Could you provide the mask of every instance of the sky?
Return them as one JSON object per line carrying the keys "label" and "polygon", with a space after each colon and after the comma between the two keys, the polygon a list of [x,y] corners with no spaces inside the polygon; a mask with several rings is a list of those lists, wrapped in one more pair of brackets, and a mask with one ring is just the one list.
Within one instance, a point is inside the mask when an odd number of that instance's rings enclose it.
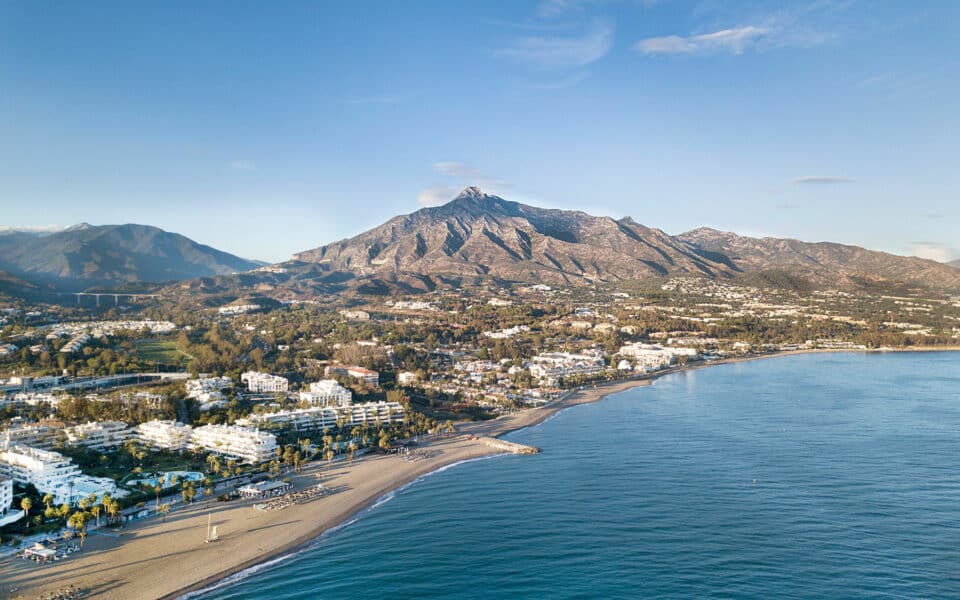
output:
{"label": "sky", "polygon": [[245,257],[273,261],[367,230],[396,215],[448,201],[469,184],[518,202],[633,219],[674,234],[705,225],[738,233],[847,243],[941,260],[960,258],[960,2],[810,0],[794,2],[631,0],[248,2],[64,2],[0,0],[0,227],[51,228],[79,223],[146,223]]}

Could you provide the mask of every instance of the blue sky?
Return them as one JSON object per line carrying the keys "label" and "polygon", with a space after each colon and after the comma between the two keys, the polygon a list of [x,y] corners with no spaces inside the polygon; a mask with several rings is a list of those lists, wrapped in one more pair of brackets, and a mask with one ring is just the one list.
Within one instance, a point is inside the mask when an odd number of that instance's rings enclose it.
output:
{"label": "blue sky", "polygon": [[746,234],[846,242],[897,253],[960,259],[960,45],[960,2],[801,1],[795,2],[557,0],[490,2],[245,2],[0,2],[0,226],[36,226],[133,222],[156,225],[245,257],[274,260],[360,232],[401,213],[448,199],[472,183],[512,200],[634,219],[672,234],[705,225]]}

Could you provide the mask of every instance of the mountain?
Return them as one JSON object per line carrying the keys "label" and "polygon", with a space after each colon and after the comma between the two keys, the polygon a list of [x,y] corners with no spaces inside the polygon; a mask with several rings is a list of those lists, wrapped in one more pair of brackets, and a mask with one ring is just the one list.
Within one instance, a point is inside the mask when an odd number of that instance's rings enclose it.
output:
{"label": "mountain", "polygon": [[426,286],[491,278],[507,282],[542,282],[552,284],[580,284],[593,282],[630,280],[678,274],[732,277],[737,268],[722,257],[700,252],[659,230],[646,227],[626,218],[595,217],[582,212],[544,209],[528,206],[483,193],[477,188],[467,188],[451,202],[439,207],[425,208],[408,215],[395,217],[382,225],[355,237],[296,254],[293,261],[317,264],[332,272],[347,272],[375,283],[421,283]]}
{"label": "mountain", "polygon": [[947,264],[952,267],[960,269],[960,259],[959,259],[948,263]]}
{"label": "mountain", "polygon": [[960,273],[941,263],[921,258],[899,256],[848,245],[826,242],[810,243],[792,239],[764,238],[753,238],[707,228],[700,228],[678,235],[677,239],[698,251],[724,255],[744,273],[784,273],[793,278],[799,278],[816,285],[831,285],[835,287],[860,287],[882,284],[916,285],[936,289],[960,290]]}
{"label": "mountain", "polygon": [[256,268],[262,263],[246,260],[195,242],[181,235],[164,231],[155,227],[133,224],[96,226],[82,224],[62,231],[40,235],[32,232],[10,231],[0,234],[0,268],[12,276],[42,285],[53,285],[62,290],[75,290],[96,287],[112,287],[140,283],[155,283],[214,275],[222,275]]}
{"label": "mountain", "polygon": [[0,271],[0,294],[6,294],[16,297],[26,297],[35,295],[39,290],[37,285],[23,279],[15,276],[5,271]]}
{"label": "mountain", "polygon": [[367,294],[412,293],[484,284],[545,283],[561,287],[680,276],[696,276],[800,290],[822,287],[893,291],[918,286],[939,290],[960,290],[960,271],[929,260],[897,256],[846,245],[765,238],[750,238],[704,228],[673,236],[626,218],[595,217],[583,212],[538,208],[510,201],[469,187],[449,203],[393,218],[384,224],[356,236],[293,255],[290,261],[240,274],[188,280],[168,288],[170,292],[225,301],[252,293],[284,299],[320,294],[360,293]]}

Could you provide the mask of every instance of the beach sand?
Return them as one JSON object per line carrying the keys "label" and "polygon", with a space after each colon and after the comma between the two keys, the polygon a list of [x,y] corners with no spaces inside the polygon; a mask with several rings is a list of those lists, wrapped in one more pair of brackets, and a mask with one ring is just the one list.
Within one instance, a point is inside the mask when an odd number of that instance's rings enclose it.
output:
{"label": "beach sand", "polygon": [[[411,462],[398,455],[372,455],[356,460],[352,466],[343,459],[330,465],[314,463],[293,478],[295,491],[318,483],[318,473],[326,487],[338,490],[333,494],[280,510],[255,511],[252,501],[219,502],[202,500],[170,513],[166,521],[150,518],[127,525],[124,529],[90,533],[82,551],[65,560],[44,565],[10,557],[0,562],[0,598],[32,598],[73,585],[88,591],[87,597],[122,599],[174,598],[217,582],[230,575],[307,545],[327,530],[346,521],[393,490],[437,469],[459,462],[503,453],[472,439],[472,435],[494,437],[540,423],[557,412],[571,406],[597,401],[611,394],[648,384],[658,377],[695,368],[774,356],[763,355],[670,369],[653,375],[580,388],[545,406],[523,410],[491,420],[459,424],[459,434],[420,446],[429,451],[430,457]],[[209,513],[220,534],[219,542],[204,543]]]}

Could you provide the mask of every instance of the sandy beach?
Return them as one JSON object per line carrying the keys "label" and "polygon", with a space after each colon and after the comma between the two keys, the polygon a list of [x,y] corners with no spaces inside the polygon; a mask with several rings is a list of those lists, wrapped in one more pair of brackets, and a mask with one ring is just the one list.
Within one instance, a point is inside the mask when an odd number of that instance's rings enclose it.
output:
{"label": "sandy beach", "polygon": [[[253,501],[200,501],[172,512],[165,521],[153,517],[127,525],[124,529],[90,533],[82,551],[65,560],[44,565],[10,557],[0,562],[0,598],[35,598],[73,585],[87,591],[87,597],[126,599],[175,598],[213,584],[228,576],[311,543],[325,531],[346,521],[391,491],[447,465],[502,453],[473,439],[471,435],[495,437],[537,424],[566,407],[598,401],[608,395],[650,383],[667,374],[720,364],[802,353],[798,351],[731,359],[670,369],[650,375],[573,390],[546,406],[521,411],[492,420],[459,424],[460,434],[421,446],[430,456],[412,462],[399,455],[373,455],[356,460],[351,466],[344,459],[331,465],[316,463],[293,477],[294,491],[317,484],[319,474],[325,486],[336,491],[329,495],[280,510],[260,511],[253,508]],[[220,529],[220,541],[205,544],[208,514],[212,514],[212,523]]]}

